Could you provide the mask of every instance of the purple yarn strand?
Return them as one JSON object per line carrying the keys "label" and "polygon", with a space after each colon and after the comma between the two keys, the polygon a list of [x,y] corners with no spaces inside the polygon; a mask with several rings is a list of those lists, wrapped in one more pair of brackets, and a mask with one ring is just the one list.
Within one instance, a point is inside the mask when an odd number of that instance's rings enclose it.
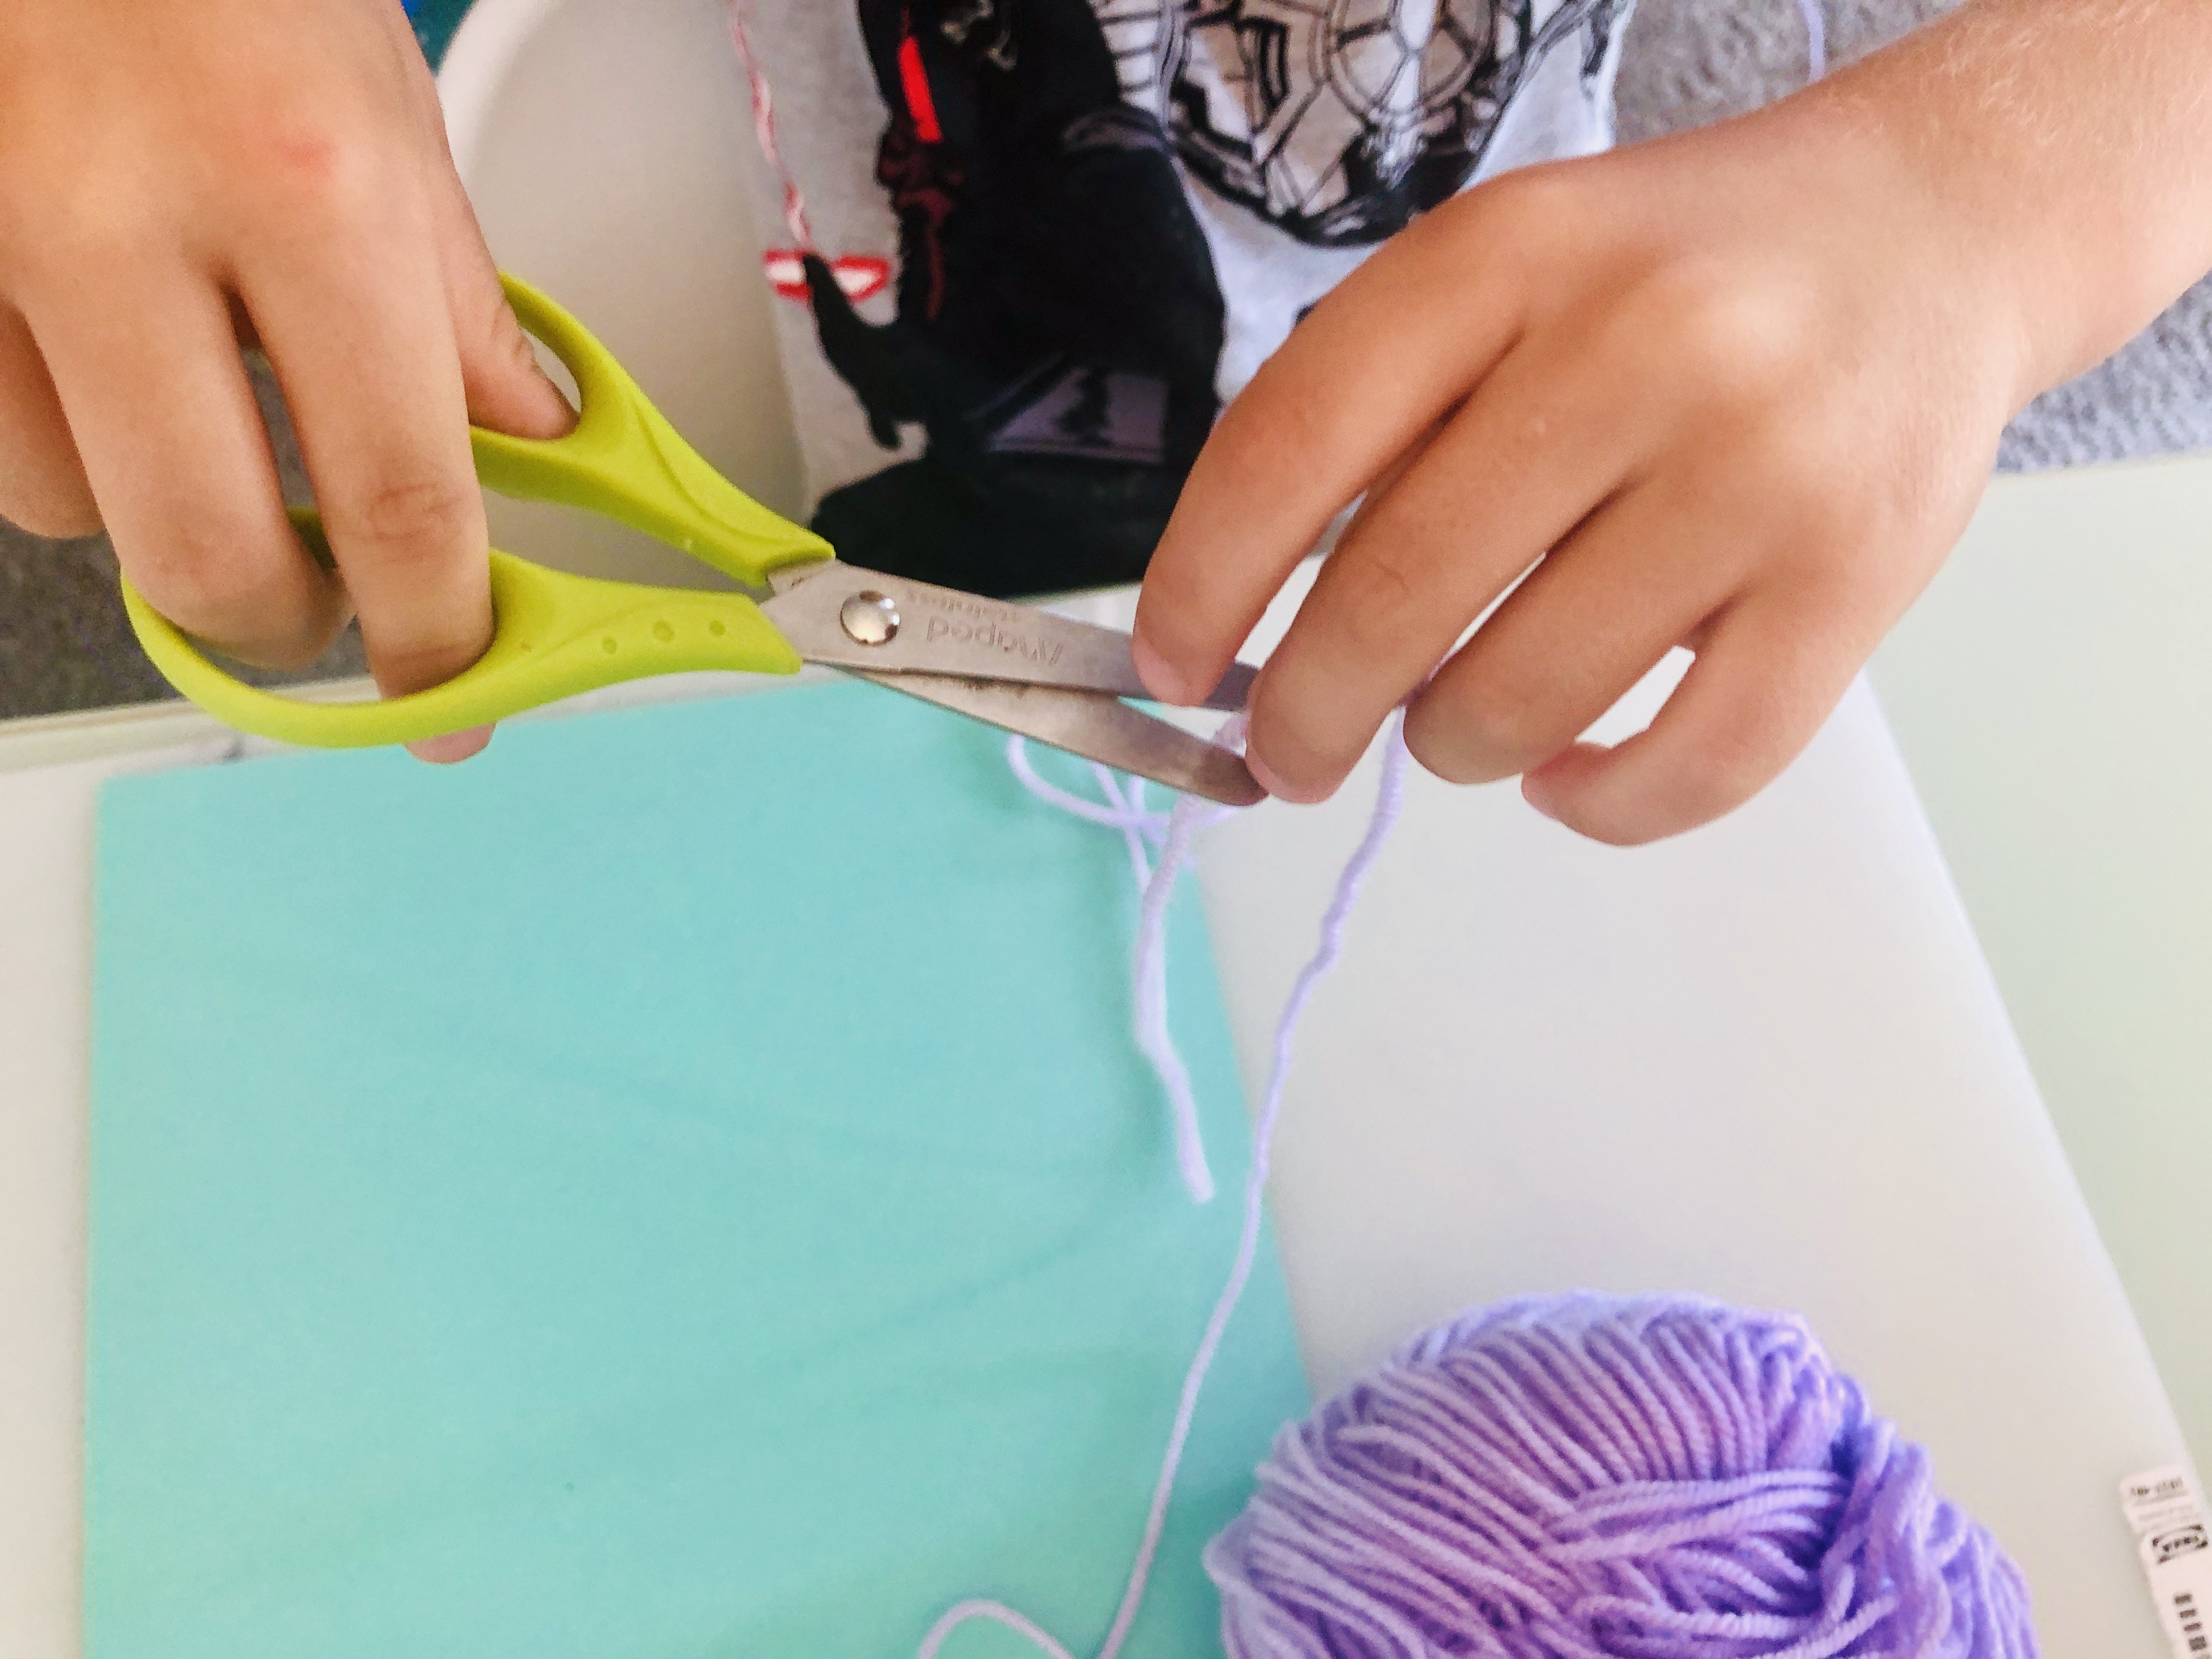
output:
{"label": "purple yarn strand", "polygon": [[1187,1188],[1196,1203],[1210,1202],[1217,1190],[1205,1151],[1192,1084],[1170,1030],[1165,973],[1167,909],[1178,876],[1188,860],[1191,839],[1209,810],[1193,797],[1182,797],[1172,811],[1158,866],[1147,874],[1138,863],[1141,897],[1132,971],[1138,1045],[1160,1079],[1173,1103],[1177,1164]]}
{"label": "purple yarn strand", "polygon": [[[1098,763],[1089,763],[1103,804],[1060,787],[1039,774],[1029,757],[1026,741],[1016,734],[1006,740],[1007,763],[1029,792],[1062,811],[1121,833],[1141,903],[1131,964],[1133,1040],[1157,1077],[1169,1102],[1179,1171],[1194,1201],[1209,1202],[1215,1194],[1188,1073],[1169,1028],[1166,976],[1166,912],[1173,883],[1155,882],[1150,849],[1158,847],[1163,864],[1178,868],[1186,861],[1191,836],[1227,813],[1189,799],[1180,799],[1171,813],[1152,812],[1145,805],[1143,780],[1121,777]],[[1242,735],[1242,715],[1225,725],[1222,739],[1233,743]]]}
{"label": "purple yarn strand", "polygon": [[[1299,973],[1277,1021],[1268,1081],[1256,1119],[1238,1243],[1232,1265],[1182,1382],[1176,1414],[1126,1588],[1096,1659],[1116,1659],[1142,1606],[1202,1387],[1255,1262],[1273,1140],[1286,1087],[1297,1031],[1315,990],[1340,957],[1352,911],[1402,808],[1407,757],[1402,738],[1402,715],[1394,715],[1388,729],[1375,806],[1362,839],[1341,872],[1320,927],[1318,947]],[[1140,1034],[1144,1028],[1143,999],[1163,933],[1167,902],[1188,854],[1190,836],[1216,812],[1186,796],[1170,813],[1158,860],[1142,883],[1137,970]],[[1073,1659],[1068,1649],[1024,1615],[997,1601],[974,1598],[948,1609],[923,1637],[916,1659],[935,1659],[943,1644],[962,1625],[978,1619],[998,1623],[1025,1638],[1052,1659]],[[1086,801],[1077,815],[1122,830],[1133,838],[1131,801],[1114,787],[1109,775],[1102,784],[1109,805],[1102,812]],[[1036,775],[1019,744],[1009,744],[1009,763],[1032,792],[1058,805],[1058,791]],[[1228,724],[1218,741],[1241,741],[1243,725],[1240,716]],[[1188,1096],[1188,1082],[1170,1043],[1165,1047]],[[1169,1073],[1149,1047],[1146,1051],[1166,1082]],[[1194,1110],[1187,1120],[1195,1134]]]}

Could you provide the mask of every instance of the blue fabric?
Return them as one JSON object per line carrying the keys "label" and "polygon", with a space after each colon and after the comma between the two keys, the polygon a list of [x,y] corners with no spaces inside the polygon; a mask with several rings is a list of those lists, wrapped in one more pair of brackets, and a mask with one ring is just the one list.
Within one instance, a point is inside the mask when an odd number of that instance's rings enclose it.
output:
{"label": "blue fabric", "polygon": [[[1236,1206],[1192,1206],[1176,1180],[1162,1101],[1127,1037],[1127,941],[1134,904],[1120,838],[1039,805],[1012,783],[992,733],[872,687],[840,686],[507,727],[482,760],[442,770],[388,754],[292,757],[116,782],[100,815],[86,1583],[88,1659],[375,1659],[897,1656],[959,1595],[1000,1595],[1087,1647],[1111,1618],[1186,1364],[1234,1245]],[[1272,1430],[1305,1405],[1285,1292],[1270,1249],[1229,1333],[1198,1426],[1135,1653],[1217,1653],[1217,1607],[1196,1557],[1242,1502]],[[1200,913],[1187,893],[1171,923],[1175,1011],[1224,1190],[1237,1190],[1249,1140]],[[948,1654],[1018,1652],[1005,1632],[972,1626]]]}
{"label": "blue fabric", "polygon": [[439,66],[453,34],[468,9],[471,0],[402,0],[407,15],[414,24],[416,34],[433,69]]}

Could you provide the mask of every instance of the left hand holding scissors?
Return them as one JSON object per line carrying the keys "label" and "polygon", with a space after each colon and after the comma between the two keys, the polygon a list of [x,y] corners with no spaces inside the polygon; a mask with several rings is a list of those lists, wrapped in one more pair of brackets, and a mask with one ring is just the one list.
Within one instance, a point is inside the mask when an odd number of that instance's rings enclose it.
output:
{"label": "left hand holding scissors", "polygon": [[[572,373],[582,405],[573,432],[544,441],[471,429],[479,479],[498,493],[574,506],[633,526],[738,580],[750,593],[662,588],[571,576],[495,550],[490,556],[495,635],[480,659],[453,679],[429,690],[370,703],[311,703],[253,689],[222,671],[125,582],[125,597],[133,626],[153,661],[182,694],[239,729],[285,742],[329,748],[410,743],[483,725],[582,692],[644,677],[712,669],[790,674],[806,662],[833,667],[1139,775],[1228,805],[1250,805],[1264,796],[1240,757],[1121,700],[1148,696],[1131,661],[1129,635],[1037,610],[844,565],[825,541],[761,506],[720,476],[676,433],[615,359],[574,319],[544,295],[511,276],[503,281],[517,317]],[[1233,665],[1205,706],[1226,711],[1243,708],[1255,671]],[[311,544],[320,537],[312,514],[299,515]]]}

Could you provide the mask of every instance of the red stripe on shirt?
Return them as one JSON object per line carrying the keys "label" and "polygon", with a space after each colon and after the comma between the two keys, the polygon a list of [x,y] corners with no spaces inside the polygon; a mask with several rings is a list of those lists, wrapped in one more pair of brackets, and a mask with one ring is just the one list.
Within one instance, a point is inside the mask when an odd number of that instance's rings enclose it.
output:
{"label": "red stripe on shirt", "polygon": [[933,144],[942,142],[942,135],[917,40],[909,34],[901,40],[897,57],[902,91],[920,141]]}

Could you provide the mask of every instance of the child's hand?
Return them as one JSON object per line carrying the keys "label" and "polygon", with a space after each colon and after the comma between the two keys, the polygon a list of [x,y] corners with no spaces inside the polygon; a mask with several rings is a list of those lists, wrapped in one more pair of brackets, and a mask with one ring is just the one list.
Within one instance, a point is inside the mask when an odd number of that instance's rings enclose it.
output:
{"label": "child's hand", "polygon": [[[1317,307],[1222,418],[1154,558],[1137,623],[1146,683],[1179,702],[1212,684],[1287,574],[1346,502],[1367,496],[1254,691],[1254,770],[1282,797],[1316,800],[1336,788],[1393,707],[1411,695],[1407,740],[1431,771],[1464,783],[1522,775],[1528,800],[1578,830],[1608,842],[1641,842],[1704,823],[1754,794],[1806,744],[1880,639],[1934,573],[1978,501],[2004,422],[2038,391],[2104,356],[2212,262],[2203,174],[2208,129],[2195,105],[2212,41],[2200,0],[1997,0],[1769,112],[1663,143],[1504,177],[1439,209],[1385,248]],[[1576,738],[1675,645],[1698,658],[1652,727],[1608,751]],[[2167,82],[2146,68],[2152,11],[2173,17],[2162,46],[2185,70]],[[2195,148],[2141,143],[2168,113]],[[1454,643],[1509,587],[1511,594],[1455,654]]]}
{"label": "child's hand", "polygon": [[[1754,130],[1724,130],[1499,179],[1438,210],[1384,249],[1321,304],[1227,412],[1188,483],[1145,590],[1139,635],[1183,690],[1212,682],[1289,570],[1347,501],[1368,495],[1255,690],[1250,746],[1255,771],[1277,795],[1313,800],[1334,791],[1394,706],[1418,689],[1477,617],[1540,557],[1539,565],[1410,704],[1406,737],[1425,766],[1458,783],[1524,775],[1529,800],[1589,835],[1632,842],[1686,829],[1730,809],[1766,783],[1810,738],[1877,641],[1927,580],[1974,507],[2021,383],[2016,325],[1914,192],[1834,151],[1763,143]],[[1607,752],[1575,739],[1672,647],[1687,643],[1698,658],[1650,730]]]}
{"label": "child's hand", "polygon": [[[467,440],[470,418],[522,434],[556,435],[573,420],[513,318],[450,161],[431,81],[397,0],[9,0],[0,10],[0,513],[37,533],[80,534],[106,525],[125,570],[158,610],[229,656],[272,668],[313,661],[357,605],[371,668],[387,695],[446,680],[478,656],[491,634],[484,520]],[[280,380],[343,582],[318,568],[291,532],[240,350],[258,339]],[[417,745],[430,758],[457,759],[483,746],[482,732]]]}

